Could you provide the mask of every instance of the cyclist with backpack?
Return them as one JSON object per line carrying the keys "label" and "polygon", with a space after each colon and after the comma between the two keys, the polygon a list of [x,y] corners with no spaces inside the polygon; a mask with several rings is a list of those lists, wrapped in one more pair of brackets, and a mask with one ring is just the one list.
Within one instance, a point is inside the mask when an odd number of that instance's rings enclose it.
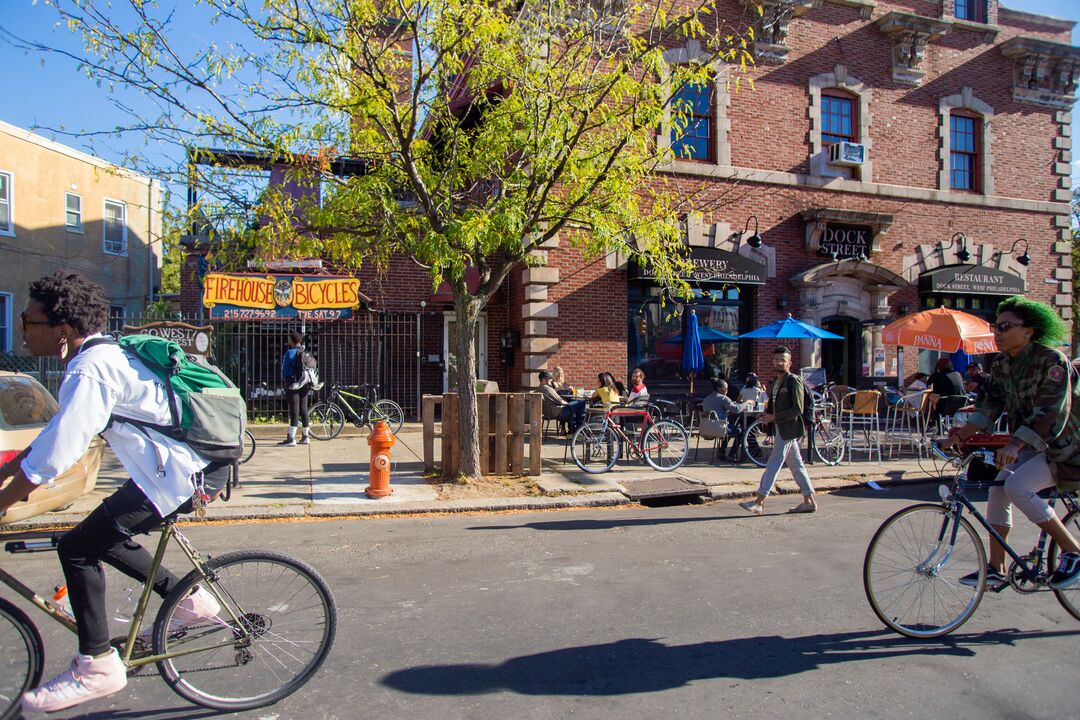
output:
{"label": "cyclist with backpack", "polygon": [[[293,330],[289,336],[289,346],[283,356],[281,363],[281,375],[286,391],[289,407],[289,426],[287,438],[277,444],[281,446],[309,445],[309,410],[308,397],[313,390],[319,390],[323,385],[318,379],[316,359],[304,346],[302,333]],[[302,427],[302,433],[299,442],[296,437],[298,427]]]}
{"label": "cyclist with backpack", "polygon": [[[77,622],[78,652],[69,669],[23,696],[23,709],[38,712],[54,712],[119,691],[127,684],[126,668],[111,643],[106,611],[103,561],[142,583],[152,565],[152,556],[131,537],[157,527],[165,517],[194,509],[192,498],[204,474],[228,472],[228,464],[208,462],[186,442],[166,430],[176,426],[169,398],[172,392],[144,362],[103,337],[110,306],[102,288],[79,275],[60,271],[31,283],[28,302],[21,318],[24,344],[34,356],[60,356],[66,369],[58,394],[59,410],[27,450],[0,468],[0,481],[13,478],[0,493],[0,512],[21,500],[38,485],[49,484],[79,459],[95,435],[101,432],[131,478],[59,541],[58,554],[64,573],[72,612]],[[185,614],[177,628],[214,618],[220,609],[212,594],[198,587],[182,604]],[[179,580],[162,567],[155,579],[154,589],[163,599]]]}

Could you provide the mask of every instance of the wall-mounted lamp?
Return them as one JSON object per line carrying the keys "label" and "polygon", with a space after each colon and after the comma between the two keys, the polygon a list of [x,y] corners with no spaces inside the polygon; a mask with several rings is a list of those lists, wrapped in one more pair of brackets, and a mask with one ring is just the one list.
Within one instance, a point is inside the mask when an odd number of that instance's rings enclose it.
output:
{"label": "wall-mounted lamp", "polygon": [[1029,266],[1031,261],[1029,253],[1029,242],[1024,238],[1020,238],[1013,242],[1010,251],[1002,251],[1000,255],[1011,254],[1015,254],[1016,250],[1018,244],[1023,243],[1024,247],[1024,250],[1022,254],[1016,258],[1016,262],[1025,267]]}
{"label": "wall-mounted lamp", "polygon": [[782,295],[778,297],[776,303],[778,309],[783,310],[787,308],[788,302],[787,297]]}
{"label": "wall-mounted lamp", "polygon": [[746,221],[743,231],[735,233],[741,241],[749,230],[749,226],[752,220],[754,225],[754,233],[748,237],[746,241],[750,247],[757,249],[761,247],[763,243],[762,239],[759,234],[758,218],[752,214]]}
{"label": "wall-mounted lamp", "polygon": [[966,236],[961,232],[957,232],[951,237],[949,245],[943,247],[942,250],[948,250],[953,248],[957,248],[956,253],[956,257],[961,263],[965,263],[969,260],[971,256],[966,247]]}
{"label": "wall-mounted lamp", "polygon": [[422,311],[426,308],[427,304],[425,300],[421,300],[419,304]]}

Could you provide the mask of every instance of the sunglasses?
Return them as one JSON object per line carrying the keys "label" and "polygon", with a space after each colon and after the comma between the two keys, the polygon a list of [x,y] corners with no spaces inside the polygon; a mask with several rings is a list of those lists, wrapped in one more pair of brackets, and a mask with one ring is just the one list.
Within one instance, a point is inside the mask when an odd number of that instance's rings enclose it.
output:
{"label": "sunglasses", "polygon": [[1010,329],[1014,327],[1022,327],[1023,324],[1006,321],[1001,322],[993,323],[993,327],[999,332],[1005,332]]}
{"label": "sunglasses", "polygon": [[36,325],[50,325],[51,323],[46,320],[32,320],[28,319],[25,315],[21,315],[20,317],[22,329],[24,332],[29,326]]}

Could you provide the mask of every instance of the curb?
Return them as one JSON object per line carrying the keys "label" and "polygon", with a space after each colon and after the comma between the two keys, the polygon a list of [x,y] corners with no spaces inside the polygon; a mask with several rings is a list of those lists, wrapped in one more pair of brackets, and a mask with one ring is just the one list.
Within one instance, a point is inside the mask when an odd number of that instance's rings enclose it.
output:
{"label": "curb", "polygon": [[[618,491],[603,491],[581,495],[491,498],[431,502],[427,501],[405,502],[380,506],[285,504],[273,506],[242,506],[230,507],[224,502],[214,503],[205,517],[185,516],[180,525],[216,524],[243,521],[287,521],[418,516],[516,511],[541,511],[639,506],[639,502],[631,500]],[[867,486],[871,480],[884,487],[942,482],[943,478],[928,477],[879,479],[869,476],[862,476],[856,480],[840,478],[821,478],[816,490],[824,492]],[[69,513],[51,513],[7,526],[3,530],[12,531],[40,530],[72,527],[84,518],[85,514]],[[754,497],[757,488],[749,485],[713,486],[701,495],[708,501],[727,500]],[[790,495],[800,493],[792,480],[774,486],[774,495]]]}

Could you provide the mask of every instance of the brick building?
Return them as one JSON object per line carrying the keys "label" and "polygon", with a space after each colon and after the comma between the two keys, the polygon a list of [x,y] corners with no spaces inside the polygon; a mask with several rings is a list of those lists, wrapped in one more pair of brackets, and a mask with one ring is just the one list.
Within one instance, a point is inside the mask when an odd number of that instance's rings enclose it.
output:
{"label": "brick building", "polygon": [[27,301],[28,282],[60,269],[80,272],[101,285],[109,296],[112,325],[118,330],[126,317],[141,315],[158,287],[161,266],[160,223],[161,190],[158,182],[9,124],[0,122],[0,267],[4,268],[0,283],[0,353],[21,351],[21,340],[13,323]]}
{"label": "brick building", "polygon": [[[824,367],[831,380],[856,386],[911,372],[934,361],[934,353],[907,353],[904,368],[896,367],[896,350],[882,346],[881,327],[907,312],[945,304],[990,318],[999,299],[1018,292],[1052,304],[1069,320],[1072,295],[1069,219],[1072,107],[1080,71],[1080,48],[1068,45],[1073,22],[1008,10],[995,0],[764,0],[765,12],[755,29],[757,65],[748,71],[755,84],[735,92],[728,68],[717,64],[712,87],[684,89],[695,108],[694,131],[679,141],[673,162],[654,179],[693,199],[684,227],[694,264],[695,308],[703,324],[734,335],[791,314],[844,336],[845,342],[797,343],[795,366]],[[588,260],[564,242],[543,249],[547,266],[515,271],[488,309],[478,338],[479,376],[495,380],[503,390],[536,386],[536,370],[563,366],[572,384],[591,386],[602,369],[624,379],[630,367],[643,366],[651,389],[681,390],[678,343],[664,342],[680,331],[678,308],[645,273],[616,255]],[[402,259],[381,276],[361,275],[363,290],[377,309],[417,317],[417,392],[442,392],[454,328],[448,293],[432,289],[425,271]],[[706,346],[707,372],[740,379],[749,370],[767,370],[771,341],[746,341]],[[700,51],[693,41],[666,53],[670,63],[694,62]],[[732,0],[724,8],[730,19],[749,17],[750,0]],[[184,306],[189,315],[197,305],[198,287],[189,284]],[[670,128],[662,127],[657,141],[670,144]]]}

